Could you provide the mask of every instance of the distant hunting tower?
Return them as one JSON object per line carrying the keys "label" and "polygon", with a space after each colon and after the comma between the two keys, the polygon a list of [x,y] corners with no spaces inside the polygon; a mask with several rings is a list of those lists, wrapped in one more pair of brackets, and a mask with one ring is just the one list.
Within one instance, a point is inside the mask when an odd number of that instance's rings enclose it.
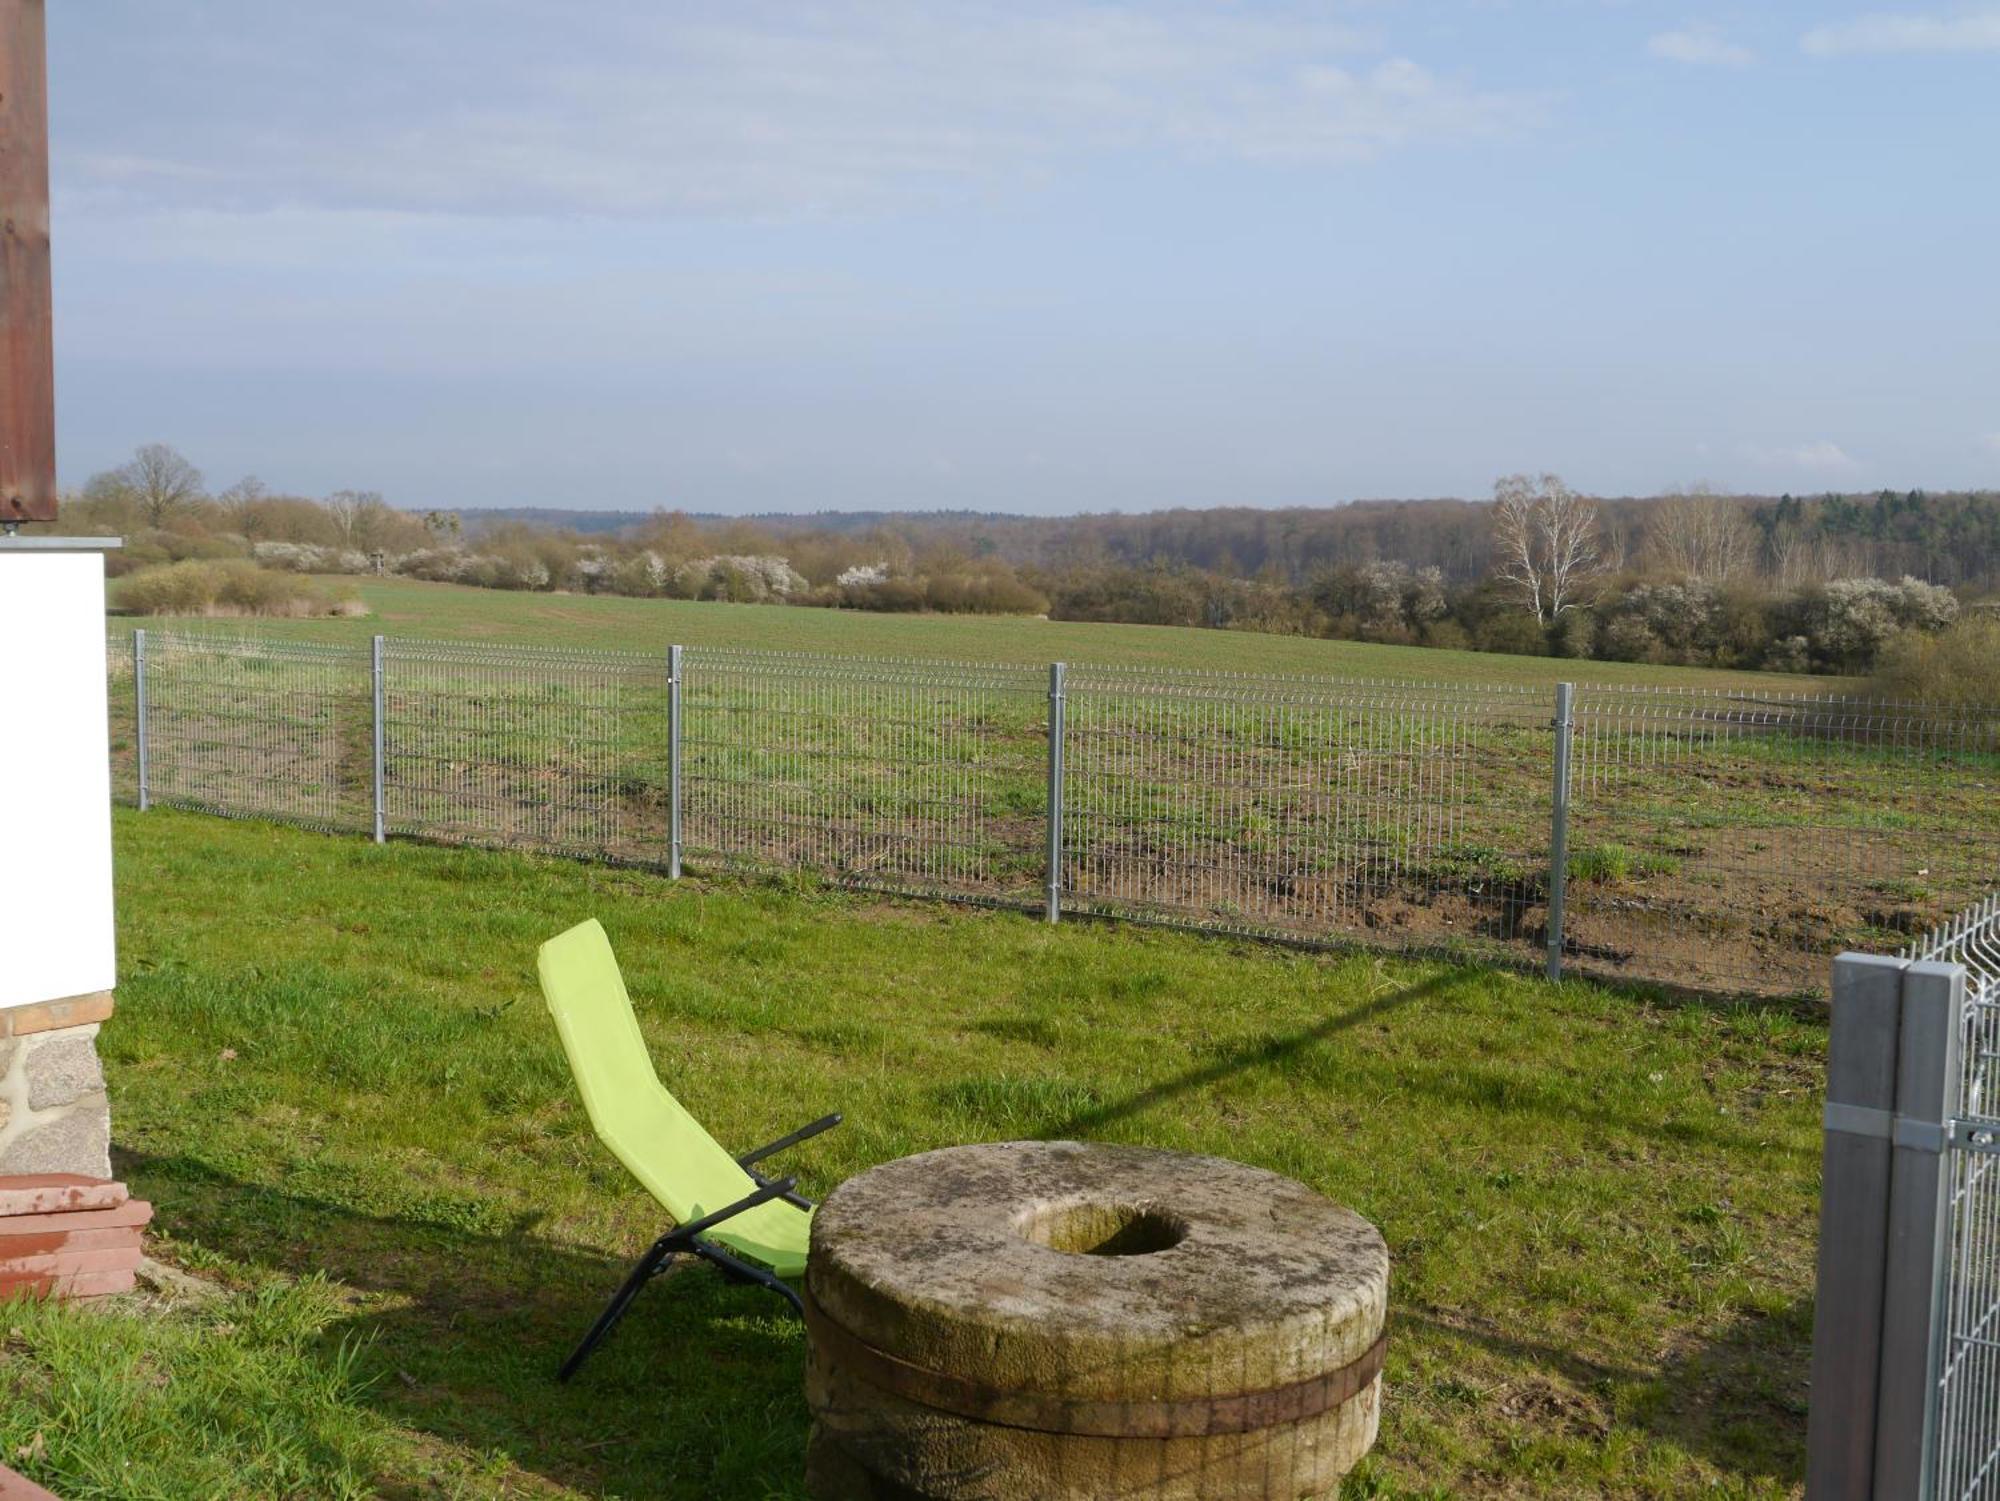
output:
{"label": "distant hunting tower", "polygon": [[64,1171],[108,1178],[109,1113],[95,1046],[98,1025],[111,1014],[115,967],[110,826],[103,554],[116,540],[19,533],[23,523],[52,521],[56,514],[45,26],[45,0],[0,0],[0,744],[6,759],[0,766],[0,1176]]}

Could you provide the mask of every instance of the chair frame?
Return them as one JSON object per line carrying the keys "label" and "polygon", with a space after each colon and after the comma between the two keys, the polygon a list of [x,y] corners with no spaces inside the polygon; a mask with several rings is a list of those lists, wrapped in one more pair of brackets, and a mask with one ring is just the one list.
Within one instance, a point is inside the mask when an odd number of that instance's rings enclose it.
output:
{"label": "chair frame", "polygon": [[753,1207],[778,1198],[808,1211],[815,1205],[796,1191],[796,1177],[770,1178],[755,1170],[757,1163],[843,1123],[843,1115],[835,1112],[735,1159],[758,1187],[739,1201],[672,1230],[659,1238],[637,1261],[587,1333],[559,1368],[558,1381],[566,1383],[623,1317],[637,1293],[653,1278],[667,1271],[678,1256],[689,1255],[714,1265],[728,1281],[764,1287],[787,1300],[796,1314],[804,1316],[801,1296],[777,1274],[750,1262],[705,1238],[706,1232]]}

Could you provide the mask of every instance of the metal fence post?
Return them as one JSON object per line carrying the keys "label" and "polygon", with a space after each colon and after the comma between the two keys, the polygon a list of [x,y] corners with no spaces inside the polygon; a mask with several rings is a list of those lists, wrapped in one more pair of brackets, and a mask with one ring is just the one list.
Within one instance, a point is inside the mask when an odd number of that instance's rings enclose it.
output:
{"label": "metal fence post", "polygon": [[1066,664],[1057,661],[1050,666],[1047,799],[1047,861],[1046,918],[1049,923],[1059,922],[1062,884],[1064,774],[1065,689]]}
{"label": "metal fence post", "polygon": [[1918,961],[1904,970],[1897,1069],[1875,1454],[1876,1501],[1915,1501],[1930,1494],[1944,1318],[1945,1261],[1949,1237],[1949,1178],[1945,1153],[1951,1124],[1958,1108],[1961,1027],[1965,1004],[1965,970],[1957,964]]}
{"label": "metal fence post", "polygon": [[1823,1181],[1810,1380],[1806,1489],[1814,1501],[1869,1501],[1872,1493],[1891,1177],[1891,1159],[1903,977],[1906,960],[1850,953],[1835,960],[1832,977],[1827,1095],[1823,1118]]}
{"label": "metal fence post", "polygon": [[683,843],[682,808],[682,729],[684,654],[682,645],[672,645],[669,654],[668,701],[668,769],[669,877],[678,880],[682,873]]}
{"label": "metal fence post", "polygon": [[385,791],[385,704],[384,681],[384,637],[376,634],[372,639],[371,666],[372,690],[372,773],[373,839],[378,844],[386,842]]}
{"label": "metal fence post", "polygon": [[1555,736],[1550,865],[1547,910],[1547,976],[1552,982],[1561,980],[1567,879],[1567,853],[1573,731],[1574,684],[1566,682],[1557,684],[1555,715],[1552,724]]}
{"label": "metal fence post", "polygon": [[135,737],[137,792],[137,808],[143,812],[150,807],[148,715],[146,674],[147,664],[147,634],[145,628],[136,628],[133,634],[133,658],[136,730]]}

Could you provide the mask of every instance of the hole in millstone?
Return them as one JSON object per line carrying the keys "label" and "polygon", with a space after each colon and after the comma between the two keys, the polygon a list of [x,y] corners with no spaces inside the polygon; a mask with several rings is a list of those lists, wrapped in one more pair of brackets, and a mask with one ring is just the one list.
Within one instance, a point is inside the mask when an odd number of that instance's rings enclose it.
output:
{"label": "hole in millstone", "polygon": [[1185,1220],[1153,1206],[1072,1202],[1032,1207],[1016,1220],[1016,1229],[1030,1242],[1067,1254],[1106,1256],[1137,1256],[1167,1251],[1180,1243],[1189,1231]]}

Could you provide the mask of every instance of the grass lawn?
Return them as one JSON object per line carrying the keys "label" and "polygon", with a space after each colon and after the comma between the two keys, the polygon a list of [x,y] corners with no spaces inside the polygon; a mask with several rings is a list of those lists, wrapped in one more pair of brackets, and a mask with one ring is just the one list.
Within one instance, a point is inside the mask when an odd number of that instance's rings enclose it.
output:
{"label": "grass lawn", "polygon": [[812,608],[499,591],[407,579],[336,580],[356,585],[371,614],[368,618],[328,620],[118,620],[117,627],[197,628],[359,642],[376,633],[424,638],[663,651],[671,644],[1032,664],[1055,660],[1250,673],[1311,674],[1415,681],[1538,684],[1572,681],[1724,687],[1797,693],[1836,691],[1848,680],[1507,655],[1310,639],[1241,631],[1051,621],[1027,616],[903,615]]}
{"label": "grass lawn", "polygon": [[1434,965],[1298,953],[1183,934],[868,899],[795,885],[710,884],[506,854],[367,843],[168,812],[119,812],[120,1010],[102,1034],[123,1175],[158,1206],[159,1251],[236,1289],[222,1306],[116,1311],[9,1307],[0,1381],[4,1457],[69,1498],[403,1496],[797,1497],[805,1428],[801,1333],[770,1296],[691,1271],[652,1288],[571,1389],[554,1385],[551,1369],[662,1219],[590,1134],[531,975],[536,942],[586,913],[611,929],[662,1074],[723,1142],[745,1147],[835,1108],[850,1124],[785,1159],[816,1197],[870,1164],[949,1142],[1041,1136],[1121,1140],[1226,1154],[1302,1178],[1378,1222],[1392,1251],[1391,1348],[1382,1441],[1349,1490],[1357,1496],[1796,1494],[1801,1471],[1825,1021],[1807,1006],[1704,1004]]}

